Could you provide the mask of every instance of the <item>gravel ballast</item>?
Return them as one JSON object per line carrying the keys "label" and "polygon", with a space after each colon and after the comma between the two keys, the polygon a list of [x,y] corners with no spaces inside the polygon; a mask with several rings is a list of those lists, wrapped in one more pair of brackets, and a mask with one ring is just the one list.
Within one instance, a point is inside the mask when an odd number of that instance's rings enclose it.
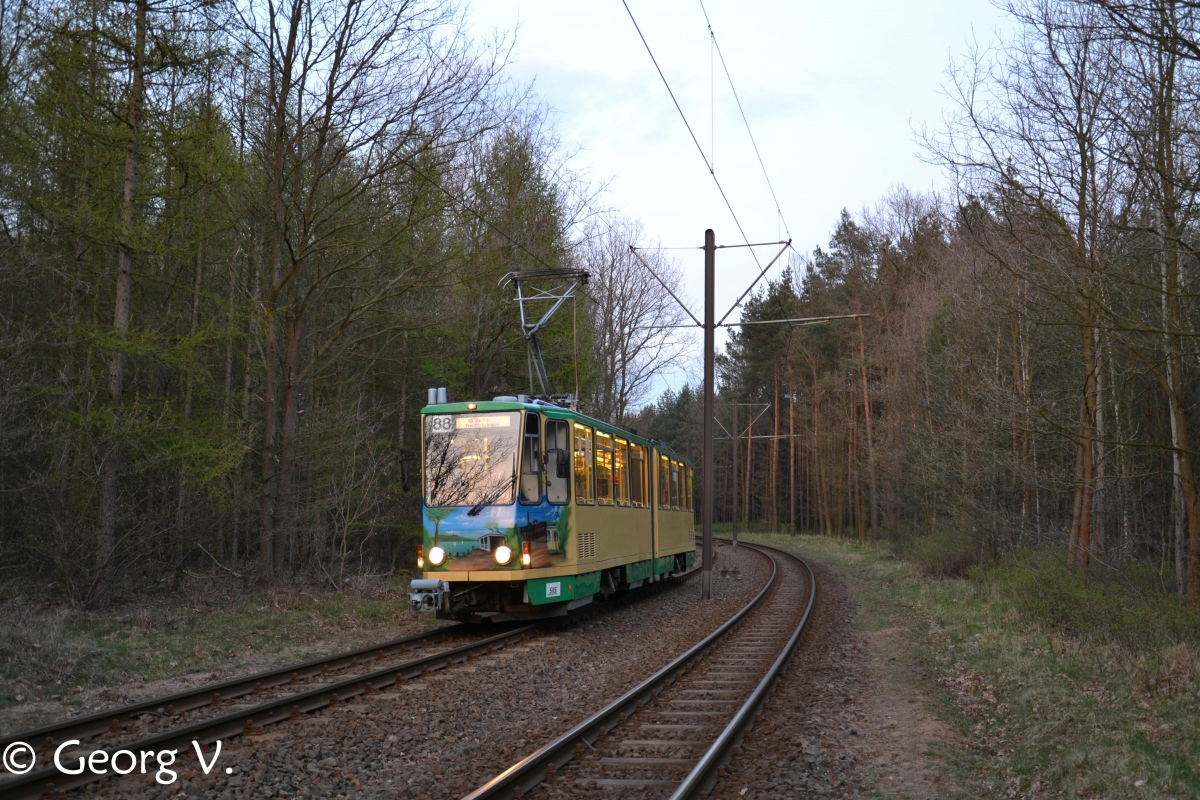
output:
{"label": "gravel ballast", "polygon": [[710,797],[743,800],[782,800],[806,798],[891,798],[968,797],[952,776],[933,769],[926,754],[930,748],[954,748],[956,737],[948,725],[930,712],[919,685],[920,668],[899,651],[879,648],[879,639],[889,631],[855,632],[855,601],[847,586],[817,560],[806,557],[816,576],[819,589],[813,620],[753,729],[745,736],[741,754],[730,763],[726,776],[717,783]]}
{"label": "gravel ballast", "polygon": [[[260,735],[227,740],[212,772],[204,776],[194,750],[181,750],[172,769],[180,776],[167,786],[156,783],[152,773],[96,783],[84,788],[82,794],[124,797],[383,797],[458,798],[576,724],[660,668],[724,622],[754,596],[770,574],[764,557],[741,547],[736,554],[722,546],[717,565],[731,570],[728,578],[714,572],[714,603],[701,603],[698,576],[651,597],[598,614],[581,623],[401,684],[399,688],[290,722],[273,725]],[[211,760],[214,746],[203,747],[204,759]]]}

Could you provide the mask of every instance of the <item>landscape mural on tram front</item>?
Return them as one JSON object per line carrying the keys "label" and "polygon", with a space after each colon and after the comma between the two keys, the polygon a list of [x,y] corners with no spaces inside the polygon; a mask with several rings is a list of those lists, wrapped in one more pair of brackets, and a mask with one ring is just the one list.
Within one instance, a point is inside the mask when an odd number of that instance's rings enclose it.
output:
{"label": "landscape mural on tram front", "polygon": [[[570,536],[570,505],[553,505],[544,500],[538,505],[483,506],[473,515],[468,507],[423,507],[423,539],[426,553],[436,545],[446,552],[446,561],[436,568],[426,567],[429,571],[479,571],[493,569],[521,569],[520,558],[524,542],[530,542],[531,560],[530,568],[552,566],[565,560],[567,543]],[[507,545],[515,554],[507,566],[496,564],[494,552],[501,545]]]}

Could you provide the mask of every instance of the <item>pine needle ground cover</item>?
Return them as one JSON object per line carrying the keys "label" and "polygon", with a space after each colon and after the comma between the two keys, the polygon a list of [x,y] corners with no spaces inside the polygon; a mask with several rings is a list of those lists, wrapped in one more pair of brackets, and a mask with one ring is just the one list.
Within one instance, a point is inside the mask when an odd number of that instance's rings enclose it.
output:
{"label": "pine needle ground cover", "polygon": [[1096,579],[1082,582],[1040,554],[1026,554],[1000,567],[963,578],[928,578],[914,562],[903,560],[882,547],[818,537],[755,534],[748,538],[810,555],[833,569],[854,593],[857,605],[856,625],[861,631],[902,628],[925,667],[928,680],[939,685],[946,719],[961,730],[970,756],[946,769],[969,769],[999,797],[1179,798],[1200,796],[1200,626],[1190,627],[1194,617],[1171,599],[1167,602]]}

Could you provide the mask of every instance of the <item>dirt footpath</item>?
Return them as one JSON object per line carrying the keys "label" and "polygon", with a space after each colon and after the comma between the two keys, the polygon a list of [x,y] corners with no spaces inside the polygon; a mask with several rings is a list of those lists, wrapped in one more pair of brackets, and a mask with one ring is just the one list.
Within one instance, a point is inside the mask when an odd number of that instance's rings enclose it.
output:
{"label": "dirt footpath", "polygon": [[873,631],[855,630],[856,607],[848,588],[830,571],[809,557],[820,587],[814,620],[754,729],[743,742],[743,750],[714,789],[713,797],[732,798],[967,798],[980,797],[980,788],[963,782],[965,742],[955,729],[940,717],[941,690],[918,662],[909,630],[896,627]]}

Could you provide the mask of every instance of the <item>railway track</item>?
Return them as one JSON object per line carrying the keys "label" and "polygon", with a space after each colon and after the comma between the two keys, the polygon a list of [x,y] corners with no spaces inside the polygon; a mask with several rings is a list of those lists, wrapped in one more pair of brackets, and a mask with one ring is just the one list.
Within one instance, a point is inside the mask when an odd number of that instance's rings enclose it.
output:
{"label": "railway track", "polygon": [[[264,726],[301,716],[361,695],[370,695],[402,681],[497,650],[538,633],[536,624],[528,624],[486,636],[467,637],[466,626],[455,626],[295,665],[65,721],[4,737],[3,746],[24,741],[39,750],[38,762],[51,764],[21,775],[0,780],[0,799],[32,798],[77,787],[104,777],[84,770],[79,774],[69,774],[55,767],[49,756],[64,742],[99,736],[119,738],[124,729],[156,721],[165,722],[163,731],[104,746],[77,747],[64,752],[64,761],[76,760],[81,751],[105,750],[110,756],[121,749],[138,755],[191,746],[194,741],[202,745],[261,730]],[[429,649],[433,652],[397,661],[380,668],[338,679],[330,672],[363,666],[416,649]],[[230,709],[225,700],[272,692],[281,695]],[[189,724],[179,718],[186,712],[206,708],[216,710],[216,714]],[[431,643],[468,637],[469,641],[447,648],[429,648]],[[306,689],[306,681],[319,683]]]}
{"label": "railway track", "polygon": [[724,772],[807,626],[816,597],[816,582],[809,566],[789,553],[760,545],[745,545],[765,554],[774,562],[773,575],[761,592],[733,618],[667,666],[588,719],[467,795],[463,800],[520,796],[531,793],[568,797],[597,796],[695,798],[705,796]]}
{"label": "railway track", "polygon": [[419,653],[421,649],[467,637],[466,626],[452,625],[431,631],[259,673],[201,686],[173,694],[70,718],[17,733],[0,735],[0,749],[16,741],[35,742],[40,746],[75,739],[83,740],[115,733],[134,725],[143,724],[147,715],[158,718],[171,717],[214,705],[231,702],[247,696],[259,696],[273,690],[280,691],[344,670],[396,655]]}
{"label": "railway track", "polygon": [[[481,631],[477,626],[455,625],[362,648],[69,719],[17,733],[0,736],[0,751],[19,741],[35,747],[40,768],[16,777],[0,770],[0,799],[34,798],[77,787],[106,777],[85,770],[80,774],[67,774],[54,766],[53,753],[63,742],[80,742],[62,753],[64,763],[75,763],[79,756],[99,749],[111,754],[123,750],[140,755],[232,738],[284,720],[295,720],[323,708],[337,706],[352,698],[388,689],[397,683],[482,656],[542,633],[539,624],[527,624],[496,632]],[[617,602],[621,603],[657,593],[660,583],[631,593]],[[582,622],[610,604],[588,607],[573,620]],[[698,572],[695,568],[677,577],[682,580]],[[362,670],[382,662],[391,662],[366,672]]]}

